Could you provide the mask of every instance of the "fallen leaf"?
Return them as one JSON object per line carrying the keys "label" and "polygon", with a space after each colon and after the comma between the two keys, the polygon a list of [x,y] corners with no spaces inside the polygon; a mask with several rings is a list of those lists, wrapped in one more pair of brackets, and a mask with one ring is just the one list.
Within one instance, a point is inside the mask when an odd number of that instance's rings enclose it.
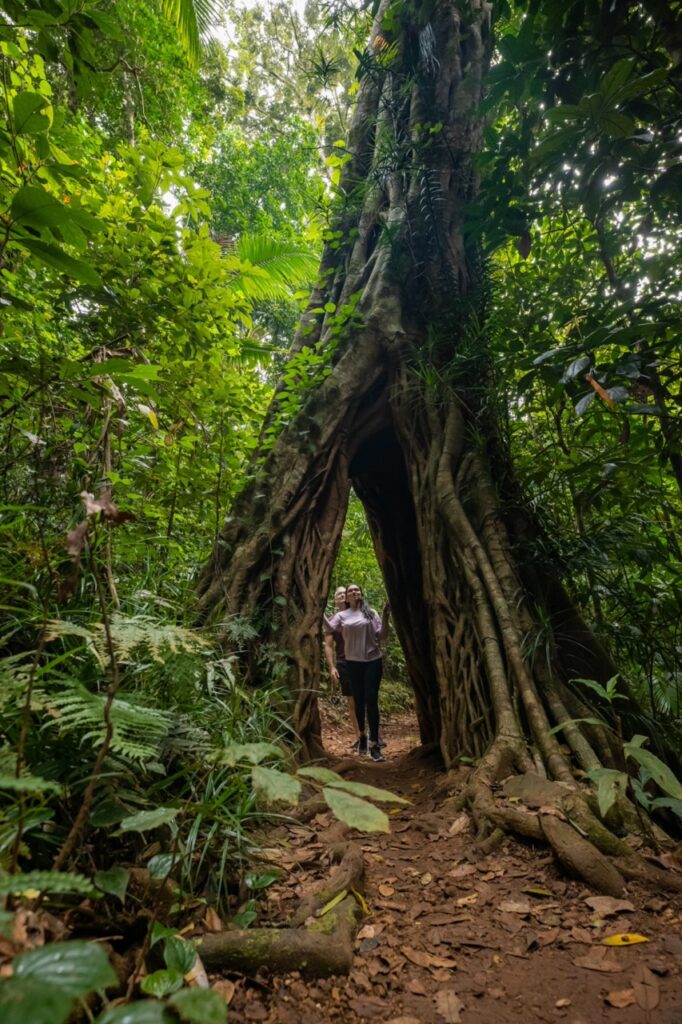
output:
{"label": "fallen leaf", "polygon": [[385,897],[389,897],[395,894],[395,888],[391,885],[383,883],[378,886],[378,890],[380,894]]}
{"label": "fallen leaf", "polygon": [[498,909],[503,912],[524,915],[530,914],[530,904],[526,901],[520,901],[506,900],[499,904]]}
{"label": "fallen leaf", "polygon": [[650,941],[649,939],[641,935],[634,933],[618,933],[606,937],[601,941],[602,945],[611,946],[627,946]]}
{"label": "fallen leaf", "polygon": [[575,926],[569,931],[569,936],[573,941],[581,943],[590,944],[592,943],[592,934],[586,929]]}
{"label": "fallen leaf", "polygon": [[618,973],[624,969],[613,957],[608,949],[600,946],[595,946],[590,949],[588,954],[574,959],[572,963],[576,966],[595,971],[607,973]]}
{"label": "fallen leaf", "polygon": [[658,979],[645,965],[639,965],[632,976],[632,980],[635,998],[638,1006],[643,1009],[647,1010],[654,1009],[658,1006],[660,998],[660,988]]}
{"label": "fallen leaf", "polygon": [[221,919],[213,907],[208,907],[204,917],[204,924],[207,930],[211,932],[219,932],[223,931],[224,926]]}
{"label": "fallen leaf", "polygon": [[225,979],[217,981],[211,986],[212,990],[218,993],[223,998],[226,1005],[229,1005],[235,993],[235,985],[232,981]]}
{"label": "fallen leaf", "polygon": [[435,955],[409,947],[400,947],[400,950],[405,957],[413,963],[419,966],[428,968],[435,967],[452,968],[456,967],[456,961],[448,958]]}
{"label": "fallen leaf", "polygon": [[461,864],[453,867],[449,873],[450,877],[457,878],[462,878],[476,873],[477,869],[473,864]]}
{"label": "fallen leaf", "polygon": [[628,989],[618,990],[608,993],[605,997],[605,1001],[614,1008],[625,1008],[635,1003],[635,993],[633,988]]}
{"label": "fallen leaf", "polygon": [[434,995],[434,1002],[438,1013],[446,1022],[446,1024],[460,1024],[461,1020],[461,1012],[464,1008],[464,1004],[452,989],[441,989]]}
{"label": "fallen leaf", "polygon": [[420,878],[420,882],[422,886],[427,886],[433,881],[433,877],[431,873],[427,872],[422,874]]}
{"label": "fallen leaf", "polygon": [[453,821],[448,830],[450,835],[457,835],[464,831],[469,827],[470,821],[469,814],[463,813]]}
{"label": "fallen leaf", "polygon": [[374,938],[376,933],[374,926],[369,924],[364,926],[358,931],[357,938],[361,940],[365,939]]}
{"label": "fallen leaf", "polygon": [[572,1005],[572,1001],[568,998],[562,998],[557,1000],[555,1004],[555,1008],[560,1008],[558,1009],[566,1008]]}
{"label": "fallen leaf", "polygon": [[399,1017],[391,1018],[386,1024],[421,1024],[420,1019],[413,1016],[401,1016]]}
{"label": "fallen leaf", "polygon": [[541,888],[527,887],[522,890],[524,893],[540,897],[551,897],[553,894],[546,889]]}
{"label": "fallen leaf", "polygon": [[634,912],[635,908],[633,904],[629,901],[606,896],[598,896],[585,899],[584,902],[602,918],[618,914],[622,912]]}
{"label": "fallen leaf", "polygon": [[560,931],[560,927],[555,927],[545,932],[541,932],[538,936],[538,941],[541,946],[546,946],[552,944],[559,937]]}
{"label": "fallen leaf", "polygon": [[478,898],[478,893],[475,892],[459,898],[455,901],[457,906],[466,906],[471,905],[477,902]]}
{"label": "fallen leaf", "polygon": [[426,989],[424,985],[420,980],[416,978],[411,978],[408,982],[407,986],[410,992],[417,995],[421,995],[425,996],[428,994]]}

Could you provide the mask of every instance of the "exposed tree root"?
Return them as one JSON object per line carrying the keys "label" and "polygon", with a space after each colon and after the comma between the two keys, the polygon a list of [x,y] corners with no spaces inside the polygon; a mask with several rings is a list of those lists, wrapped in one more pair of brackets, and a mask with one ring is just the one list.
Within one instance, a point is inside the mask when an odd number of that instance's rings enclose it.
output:
{"label": "exposed tree root", "polygon": [[599,892],[616,897],[621,896],[625,887],[625,879],[608,858],[598,851],[592,843],[580,836],[572,826],[556,817],[543,814],[540,818],[541,829],[559,861],[567,868],[570,873],[583,879]]}
{"label": "exposed tree root", "polygon": [[228,931],[204,936],[199,945],[199,955],[208,970],[235,970],[253,973],[260,967],[266,967],[272,972],[281,973],[296,970],[310,976],[324,976],[349,973],[353,959],[353,940],[362,911],[354,896],[349,895],[325,915],[304,928],[258,929]]}
{"label": "exposed tree root", "polygon": [[342,892],[350,893],[351,890],[362,891],[364,876],[364,860],[361,849],[356,844],[350,843],[345,847],[340,861],[332,872],[329,878],[321,883],[303,899],[292,919],[292,923],[296,926],[300,926],[317,911],[321,909]]}

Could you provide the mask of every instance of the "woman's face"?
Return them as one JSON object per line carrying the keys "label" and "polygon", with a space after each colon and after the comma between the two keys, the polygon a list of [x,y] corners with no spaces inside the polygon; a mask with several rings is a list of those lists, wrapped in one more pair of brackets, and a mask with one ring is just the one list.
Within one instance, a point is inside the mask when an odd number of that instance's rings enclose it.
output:
{"label": "woman's face", "polygon": [[346,587],[338,587],[335,592],[334,597],[335,605],[338,610],[343,610],[346,606],[347,601],[346,594]]}
{"label": "woman's face", "polygon": [[358,585],[352,584],[346,588],[346,594],[347,602],[350,604],[351,608],[356,608],[360,602],[363,596],[361,588]]}

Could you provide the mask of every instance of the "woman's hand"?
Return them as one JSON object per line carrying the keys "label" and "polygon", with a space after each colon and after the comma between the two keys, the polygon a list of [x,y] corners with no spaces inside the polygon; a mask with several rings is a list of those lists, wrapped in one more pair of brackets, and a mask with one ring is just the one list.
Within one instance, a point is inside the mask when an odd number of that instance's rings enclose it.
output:
{"label": "woman's hand", "polygon": [[335,683],[339,683],[339,673],[337,667],[332,667],[330,670],[330,674],[331,678]]}

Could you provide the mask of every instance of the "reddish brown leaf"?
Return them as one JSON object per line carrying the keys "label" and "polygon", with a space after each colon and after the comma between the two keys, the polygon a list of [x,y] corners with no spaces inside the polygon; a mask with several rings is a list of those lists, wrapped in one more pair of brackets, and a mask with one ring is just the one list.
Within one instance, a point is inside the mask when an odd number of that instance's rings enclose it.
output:
{"label": "reddish brown leaf", "polygon": [[427,968],[437,967],[452,968],[456,967],[456,961],[448,958],[435,955],[410,947],[404,946],[399,949],[405,957],[413,963],[419,966]]}
{"label": "reddish brown leaf", "polygon": [[654,1009],[658,1006],[660,998],[660,988],[658,978],[645,966],[640,964],[636,969],[632,977],[633,987],[635,999],[639,1007],[646,1010]]}
{"label": "reddish brown leaf", "polygon": [[586,955],[573,959],[573,965],[590,970],[606,973],[617,973],[623,971],[623,966],[615,959],[613,954],[607,947],[593,946]]}
{"label": "reddish brown leaf", "polygon": [[461,1020],[461,1011],[465,1008],[463,1003],[452,989],[441,989],[434,995],[434,1001],[438,1014],[445,1020],[446,1024],[460,1024]]}
{"label": "reddish brown leaf", "polygon": [[635,1003],[635,991],[631,988],[629,989],[618,990],[608,993],[605,997],[605,1001],[610,1005],[616,1008],[625,1008]]}

